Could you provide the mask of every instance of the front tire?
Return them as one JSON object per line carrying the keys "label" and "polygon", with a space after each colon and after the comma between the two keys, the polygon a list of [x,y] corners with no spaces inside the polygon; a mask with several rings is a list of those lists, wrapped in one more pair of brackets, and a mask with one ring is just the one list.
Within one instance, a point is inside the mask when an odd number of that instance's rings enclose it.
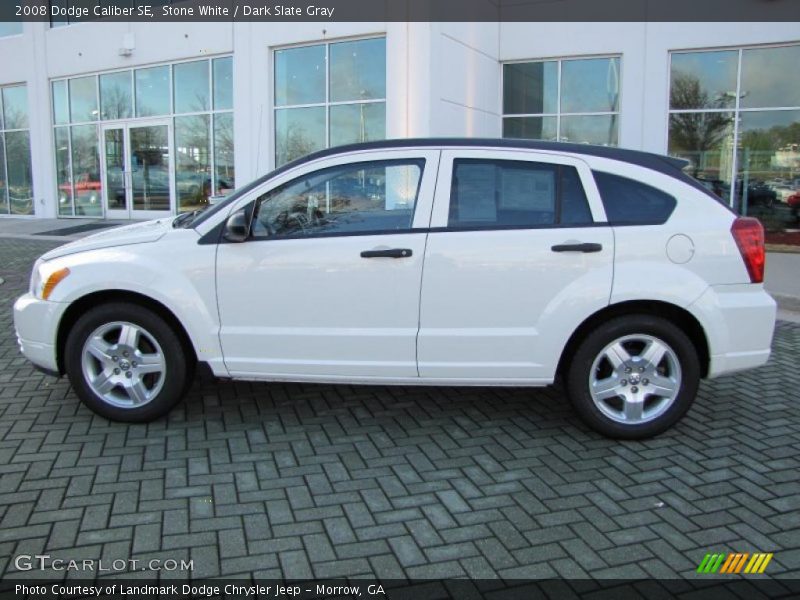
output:
{"label": "front tire", "polygon": [[78,319],[67,337],[65,348],[65,370],[79,398],[94,412],[111,420],[127,422],[147,422],[163,416],[182,398],[187,387],[191,372],[190,363],[180,339],[172,327],[156,313],[138,305],[126,303],[109,303],[92,309]]}
{"label": "front tire", "polygon": [[566,384],[569,396],[578,414],[587,425],[606,436],[621,439],[640,439],[652,437],[668,429],[686,413],[696,396],[700,378],[699,358],[694,345],[683,331],[665,319],[648,315],[631,315],[615,318],[599,326],[581,342],[568,368]]}

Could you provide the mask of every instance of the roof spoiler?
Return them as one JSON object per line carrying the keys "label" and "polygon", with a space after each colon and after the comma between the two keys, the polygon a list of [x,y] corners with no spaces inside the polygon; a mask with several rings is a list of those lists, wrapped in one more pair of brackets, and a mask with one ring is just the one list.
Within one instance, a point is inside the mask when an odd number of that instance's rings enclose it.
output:
{"label": "roof spoiler", "polygon": [[691,164],[691,161],[681,158],[670,156],[661,156],[659,155],[662,160],[671,166],[681,171],[685,168]]}

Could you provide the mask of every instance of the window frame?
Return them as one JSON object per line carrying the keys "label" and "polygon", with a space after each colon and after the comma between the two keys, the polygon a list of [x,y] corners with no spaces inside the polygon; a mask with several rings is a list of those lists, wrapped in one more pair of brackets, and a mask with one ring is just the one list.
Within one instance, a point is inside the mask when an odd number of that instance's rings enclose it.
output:
{"label": "window frame", "polygon": [[[665,138],[665,155],[670,153],[670,122],[673,115],[686,114],[713,114],[728,113],[732,114],[733,126],[732,155],[730,159],[730,169],[728,173],[730,185],[729,199],[719,198],[724,205],[733,209],[737,206],[737,191],[741,178],[739,174],[739,154],[738,150],[741,134],[741,122],[743,114],[771,111],[779,112],[784,111],[800,111],[800,106],[760,107],[741,107],[742,93],[742,75],[743,53],[748,50],[761,50],[791,47],[800,47],[800,40],[786,42],[766,44],[734,45],[711,47],[672,49],[668,52],[666,99],[667,112],[664,124]],[[735,51],[737,55],[735,102],[733,106],[722,108],[712,108],[690,109],[681,108],[673,109],[671,105],[673,56],[679,55],[720,52]]]}
{"label": "window frame", "polygon": [[[506,120],[516,118],[556,118],[556,139],[547,141],[561,141],[561,117],[617,116],[617,144],[609,147],[619,147],[622,138],[623,124],[621,119],[623,94],[623,54],[619,53],[612,53],[589,55],[560,56],[543,58],[510,60],[501,62],[500,100],[501,118],[500,137],[506,139],[504,133]],[[571,61],[592,60],[595,59],[617,59],[619,66],[618,74],[617,111],[562,112],[561,108],[562,100],[562,77],[563,63]],[[546,63],[554,61],[557,65],[557,79],[556,112],[509,114],[505,113],[505,83],[506,65],[540,63]]]}
{"label": "window frame", "polygon": [[[484,232],[508,230],[573,229],[608,226],[605,211],[588,162],[578,157],[554,152],[519,150],[500,150],[488,148],[462,148],[450,149],[444,148],[440,162],[433,211],[430,228],[432,232]],[[474,159],[486,160],[541,163],[553,165],[570,166],[576,168],[591,214],[592,222],[580,225],[573,224],[511,225],[497,225],[493,227],[449,227],[450,202],[455,164],[458,159]]]}
{"label": "window frame", "polygon": [[[375,34],[326,40],[321,40],[281,46],[271,47],[269,98],[270,96],[272,136],[271,151],[271,163],[274,168],[278,167],[278,152],[277,119],[278,111],[296,109],[323,108],[325,115],[325,145],[320,150],[330,148],[331,108],[337,106],[360,105],[376,105],[383,104],[385,111],[388,101],[388,89],[383,98],[359,100],[331,101],[331,92],[330,88],[331,78],[330,46],[340,43],[346,43],[376,40],[387,40],[387,36],[384,32]],[[278,53],[282,51],[322,46],[325,46],[325,97],[323,102],[278,105],[276,101],[276,66]],[[384,69],[384,76],[388,85],[388,71],[386,63]]]}

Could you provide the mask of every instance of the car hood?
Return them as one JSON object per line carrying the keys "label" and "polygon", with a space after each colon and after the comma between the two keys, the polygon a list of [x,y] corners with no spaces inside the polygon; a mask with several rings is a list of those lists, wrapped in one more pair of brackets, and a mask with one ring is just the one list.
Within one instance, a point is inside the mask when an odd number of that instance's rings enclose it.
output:
{"label": "car hood", "polygon": [[170,229],[174,218],[170,217],[108,229],[53,249],[42,256],[42,260],[49,260],[72,254],[105,248],[135,244],[155,242],[165,235]]}

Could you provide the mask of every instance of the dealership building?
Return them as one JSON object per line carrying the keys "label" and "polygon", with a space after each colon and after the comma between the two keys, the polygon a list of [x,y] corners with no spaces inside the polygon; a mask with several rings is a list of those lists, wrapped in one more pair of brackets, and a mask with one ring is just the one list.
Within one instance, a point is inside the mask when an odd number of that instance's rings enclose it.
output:
{"label": "dealership building", "polygon": [[0,214],[45,217],[150,218],[192,210],[283,163],[314,150],[353,142],[391,138],[442,136],[519,137],[621,146],[685,157],[693,174],[743,212],[757,203],[780,202],[800,185],[800,23],[524,23],[512,22],[434,23],[408,22],[319,23],[87,22],[0,23]]}

